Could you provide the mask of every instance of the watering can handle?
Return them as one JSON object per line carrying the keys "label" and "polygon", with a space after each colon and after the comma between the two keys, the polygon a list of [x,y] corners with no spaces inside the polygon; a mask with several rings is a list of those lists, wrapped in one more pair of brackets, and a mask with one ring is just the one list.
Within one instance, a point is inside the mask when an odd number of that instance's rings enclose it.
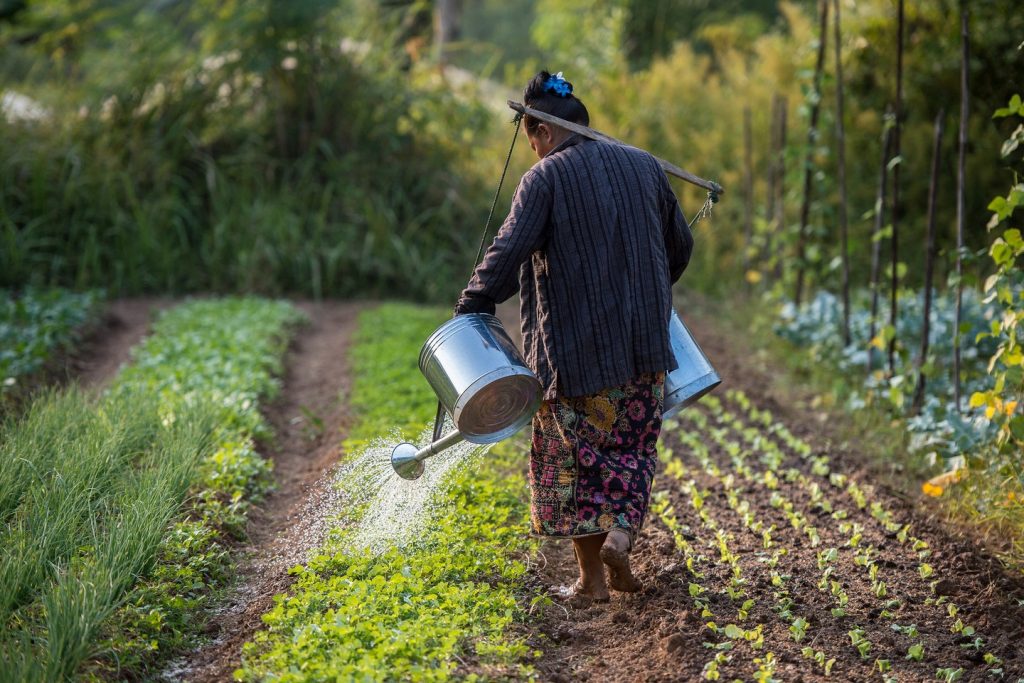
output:
{"label": "watering can handle", "polygon": [[442,403],[439,400],[433,428],[432,441],[437,442],[441,437],[443,432],[444,422],[446,412]]}

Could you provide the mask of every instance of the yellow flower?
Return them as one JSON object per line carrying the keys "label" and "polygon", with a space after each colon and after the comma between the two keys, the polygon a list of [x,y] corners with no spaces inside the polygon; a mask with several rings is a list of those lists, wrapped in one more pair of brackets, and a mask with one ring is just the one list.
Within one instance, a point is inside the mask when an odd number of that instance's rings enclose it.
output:
{"label": "yellow flower", "polygon": [[946,472],[936,476],[927,481],[922,484],[922,492],[927,495],[934,497],[941,496],[948,485],[959,481],[963,478],[965,469],[959,467],[958,469]]}
{"label": "yellow flower", "polygon": [[751,284],[758,284],[762,279],[762,275],[759,271],[753,270],[748,270],[746,273],[746,281]]}

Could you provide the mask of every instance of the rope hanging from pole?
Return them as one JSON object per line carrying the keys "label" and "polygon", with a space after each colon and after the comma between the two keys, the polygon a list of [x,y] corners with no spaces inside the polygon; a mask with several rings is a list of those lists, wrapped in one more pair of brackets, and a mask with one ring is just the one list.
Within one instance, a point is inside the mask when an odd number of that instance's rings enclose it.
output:
{"label": "rope hanging from pole", "polygon": [[504,165],[499,181],[485,224],[477,254],[472,266],[474,270],[482,258],[486,244],[486,240],[495,208],[498,201],[501,189],[509,167],[511,158],[518,136],[523,115],[517,112],[512,122],[515,127],[512,139]]}

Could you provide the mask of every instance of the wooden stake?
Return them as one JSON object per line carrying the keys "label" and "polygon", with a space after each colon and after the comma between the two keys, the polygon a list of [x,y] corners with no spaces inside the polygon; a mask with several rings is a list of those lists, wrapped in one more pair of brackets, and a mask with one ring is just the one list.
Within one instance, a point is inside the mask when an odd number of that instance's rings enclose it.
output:
{"label": "wooden stake", "polygon": [[966,168],[965,164],[968,135],[969,101],[970,97],[969,84],[969,22],[968,3],[962,0],[960,13],[962,53],[961,58],[961,94],[958,142],[957,211],[956,296],[953,345],[954,396],[957,412],[961,411],[962,402],[960,377],[961,369],[961,355],[960,328],[962,311],[963,271],[962,253],[964,246],[965,203],[966,197]]}
{"label": "wooden stake", "polygon": [[850,323],[850,270],[848,240],[847,197],[845,147],[843,75],[841,53],[841,27],[840,0],[834,0],[834,45],[836,72],[836,127],[838,159],[838,179],[840,200],[839,213],[842,271],[843,332],[844,345],[849,345],[851,340]]}
{"label": "wooden stake", "polygon": [[[880,289],[881,233],[884,226],[886,192],[888,184],[887,171],[891,148],[892,128],[889,122],[892,112],[887,108],[885,119],[882,146],[881,165],[875,205],[875,217],[871,234],[872,249],[870,283],[872,297],[869,332],[869,340],[873,340],[876,336],[877,326],[877,318]],[[868,352],[867,372],[871,373],[873,369],[873,353],[869,345]]]}
{"label": "wooden stake", "polygon": [[745,235],[743,249],[744,281],[749,291],[749,283],[746,279],[746,274],[750,268],[750,255],[753,239],[753,180],[751,108],[746,106],[743,112],[744,138],[744,164],[745,168],[744,197],[745,212],[744,213]]}
{"label": "wooden stake", "polygon": [[778,145],[777,166],[777,179],[776,224],[775,232],[778,246],[775,258],[775,281],[781,281],[784,273],[783,259],[785,220],[785,154],[787,134],[788,99],[784,96],[780,98],[779,111]]}
{"label": "wooden stake", "polygon": [[903,98],[903,68],[904,0],[898,0],[897,71],[897,84],[895,108],[894,149],[892,156],[898,160],[893,169],[892,231],[891,244],[890,311],[890,325],[893,332],[888,347],[888,371],[891,378],[895,373],[895,350],[897,341],[898,297],[899,279],[898,275],[899,253],[900,187],[900,170],[902,166],[901,151],[902,102]]}
{"label": "wooden stake", "polygon": [[805,158],[804,179],[799,231],[797,236],[796,257],[797,275],[794,296],[794,305],[799,306],[802,300],[806,266],[806,235],[809,219],[813,171],[813,158],[817,137],[817,127],[820,113],[821,85],[827,39],[828,0],[821,0],[819,4],[820,23],[817,59],[813,85],[813,97],[811,105],[811,114],[808,132],[808,145]]}
{"label": "wooden stake", "polygon": [[763,261],[771,258],[773,242],[771,224],[775,215],[775,204],[777,161],[777,152],[779,105],[779,95],[773,92],[771,100],[771,113],[769,137],[769,148],[767,170],[767,188],[766,225],[765,242],[762,257]]}
{"label": "wooden stake", "polygon": [[917,380],[911,410],[913,414],[919,413],[924,401],[926,379],[923,372],[923,367],[926,361],[929,345],[930,319],[935,253],[935,219],[941,149],[941,140],[944,130],[945,109],[943,107],[935,119],[935,126],[932,163],[927,214],[927,231],[925,257],[924,303],[922,318],[922,327],[921,344],[916,364]]}

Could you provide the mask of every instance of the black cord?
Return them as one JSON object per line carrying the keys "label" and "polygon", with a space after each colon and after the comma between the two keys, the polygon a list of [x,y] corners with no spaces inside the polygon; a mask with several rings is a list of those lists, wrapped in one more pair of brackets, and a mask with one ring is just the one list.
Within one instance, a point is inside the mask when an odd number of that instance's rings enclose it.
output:
{"label": "black cord", "polygon": [[483,255],[490,226],[503,183],[507,173],[520,128],[522,118],[522,114],[517,114],[514,119],[515,129],[512,140],[504,166],[485,224],[479,247],[470,276],[472,276]]}

